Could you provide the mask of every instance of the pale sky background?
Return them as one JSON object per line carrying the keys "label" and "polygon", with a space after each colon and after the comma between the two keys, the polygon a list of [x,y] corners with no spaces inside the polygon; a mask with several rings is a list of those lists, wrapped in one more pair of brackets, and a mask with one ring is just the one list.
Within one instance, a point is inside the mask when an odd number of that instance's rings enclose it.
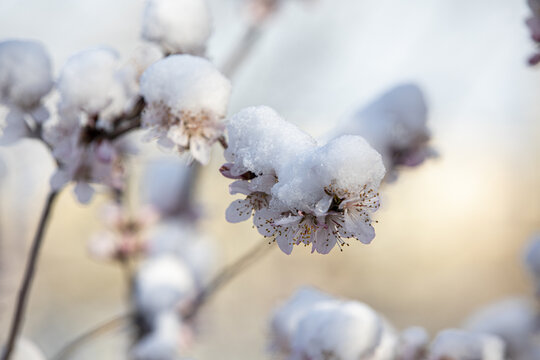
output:
{"label": "pale sky background", "polygon": [[[416,170],[403,173],[397,183],[384,188],[376,239],[369,247],[356,244],[343,253],[335,253],[327,257],[311,256],[300,248],[290,258],[276,251],[234,282],[207,307],[201,322],[201,336],[193,354],[198,359],[265,359],[266,321],[273,307],[288,296],[300,285],[312,284],[334,294],[364,301],[385,314],[398,328],[422,324],[432,332],[447,326],[456,326],[479,305],[513,294],[527,294],[533,292],[520,262],[522,247],[531,233],[540,228],[540,102],[540,68],[529,68],[525,61],[534,48],[523,22],[528,13],[524,0],[320,0],[312,4],[290,1],[272,22],[235,79],[230,114],[248,105],[269,105],[307,131],[317,135],[330,128],[335,121],[399,82],[415,81],[424,89],[430,105],[430,126],[441,157]],[[50,229],[24,332],[50,354],[73,335],[124,308],[124,291],[119,270],[86,259],[85,240],[98,225],[96,213],[100,198],[90,207],[76,207],[68,190],[63,195]],[[43,42],[52,55],[56,72],[72,53],[103,43],[117,49],[124,59],[138,43],[141,0],[1,0],[0,5],[0,38],[34,38]],[[50,160],[29,143],[1,151],[9,172],[0,189],[2,216],[18,230],[2,230],[5,241],[21,245],[31,232],[46,190],[47,170],[34,164]],[[224,251],[222,262],[229,262],[259,238],[249,224],[234,225],[225,223],[223,213],[231,198],[226,192],[227,182],[216,174],[222,158],[217,149],[198,191],[211,218],[205,223]],[[209,56],[220,65],[241,34],[244,24],[237,0],[212,0],[211,5],[215,20],[215,33],[209,45]],[[101,341],[82,352],[76,359],[94,359],[99,350],[100,359],[113,359],[121,348],[121,332]]]}

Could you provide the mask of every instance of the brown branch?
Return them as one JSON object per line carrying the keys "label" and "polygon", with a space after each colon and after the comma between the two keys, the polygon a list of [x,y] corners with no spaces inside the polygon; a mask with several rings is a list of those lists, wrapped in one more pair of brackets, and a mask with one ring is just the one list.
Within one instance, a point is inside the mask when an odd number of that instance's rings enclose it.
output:
{"label": "brown branch", "polygon": [[1,358],[3,360],[9,360],[16,345],[17,339],[23,324],[26,307],[39,255],[40,249],[42,244],[45,231],[51,212],[54,201],[58,195],[58,191],[51,191],[47,198],[45,206],[42,212],[38,227],[33,242],[29,257],[24,274],[23,281],[17,299],[15,313],[11,325],[8,340]]}

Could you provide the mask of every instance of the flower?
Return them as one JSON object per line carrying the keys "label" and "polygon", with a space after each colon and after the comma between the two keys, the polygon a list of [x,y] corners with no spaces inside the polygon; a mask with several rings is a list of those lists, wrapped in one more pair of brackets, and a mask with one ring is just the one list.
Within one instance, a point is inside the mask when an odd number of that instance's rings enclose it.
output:
{"label": "flower", "polygon": [[496,336],[480,333],[471,332],[457,329],[447,329],[438,333],[435,339],[431,344],[427,358],[429,360],[459,360],[478,359],[501,360],[505,359],[504,351],[505,347],[503,341]]}
{"label": "flower", "polygon": [[162,146],[169,148],[175,148],[182,153],[189,150],[192,156],[202,164],[208,164],[211,145],[217,141],[223,133],[224,127],[221,120],[225,115],[228,103],[230,91],[230,82],[209,62],[205,59],[188,55],[174,55],[159,61],[150,66],[143,74],[141,78],[141,93],[146,101],[147,105],[142,117],[142,126],[150,130],[146,136],[147,140],[157,138]]}

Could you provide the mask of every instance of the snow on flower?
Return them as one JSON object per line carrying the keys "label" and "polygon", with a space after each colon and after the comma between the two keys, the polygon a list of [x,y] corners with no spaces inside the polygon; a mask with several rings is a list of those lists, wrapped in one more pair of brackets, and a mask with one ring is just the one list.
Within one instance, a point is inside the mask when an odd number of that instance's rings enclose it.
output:
{"label": "snow on flower", "polygon": [[336,139],[323,146],[317,146],[315,140],[281,118],[271,109],[265,107],[247,108],[231,118],[228,124],[229,146],[224,153],[228,162],[220,169],[224,176],[238,180],[230,185],[231,194],[244,194],[245,198],[234,201],[226,211],[227,221],[236,222],[247,220],[252,214],[255,225],[263,236],[274,239],[282,251],[290,255],[295,245],[312,245],[312,252],[326,254],[337,244],[340,248],[348,243],[344,239],[355,238],[364,243],[369,243],[375,236],[370,215],[379,208],[378,189],[385,172],[380,155],[359,136],[344,136]]}
{"label": "snow on flower", "polygon": [[142,30],[142,37],[147,40],[159,44],[165,52],[176,54],[184,53],[189,54],[200,55],[204,53],[206,47],[206,43],[211,33],[211,21],[208,6],[205,0],[147,0],[144,8]]}
{"label": "snow on flower", "polygon": [[394,360],[397,346],[397,337],[392,327],[376,312],[368,306],[360,302],[335,299],[323,293],[310,289],[304,288],[297,292],[289,301],[276,311],[272,320],[273,337],[275,341],[274,348],[286,355],[288,360],[323,360],[327,359],[346,360],[366,359],[375,360]]}
{"label": "snow on flower", "polygon": [[533,353],[540,354],[540,346],[537,341],[538,317],[538,312],[535,303],[527,298],[516,297],[501,300],[495,303],[485,306],[473,314],[466,320],[464,328],[468,330],[478,332],[495,335],[499,337],[505,342],[506,348],[506,353],[510,359],[534,359]]}
{"label": "snow on flower", "polygon": [[466,331],[457,329],[447,329],[438,333],[431,345],[429,351],[427,358],[429,360],[467,360],[471,359],[494,360],[501,360],[505,359],[504,352],[505,347],[503,341],[498,337],[491,335]]}
{"label": "snow on flower", "polygon": [[61,72],[57,85],[60,95],[59,112],[60,116],[68,119],[63,121],[74,121],[73,118],[85,125],[96,126],[102,128],[109,129],[114,126],[114,122],[117,117],[129,111],[134,104],[135,95],[128,85],[132,81],[121,68],[118,56],[112,49],[102,47],[85,50],[74,55],[67,61]]}
{"label": "snow on flower", "polygon": [[230,83],[210,62],[205,59],[189,55],[172,55],[153,64],[144,72],[141,78],[141,93],[148,105],[142,115],[142,127],[150,129],[148,138],[159,138],[159,143],[165,147],[174,148],[181,152],[189,150],[192,156],[202,164],[207,164],[210,158],[210,147],[222,136],[224,127],[222,120],[226,113],[231,87]]}
{"label": "snow on flower", "polygon": [[0,140],[1,144],[9,144],[23,137],[32,136],[39,126],[48,118],[49,114],[47,110],[41,103],[42,98],[50,91],[53,85],[51,63],[48,54],[39,42],[25,40],[9,40],[0,42],[0,103],[8,107],[9,111],[7,115]]}
{"label": "snow on flower", "polygon": [[359,135],[365,138],[371,146],[381,154],[387,171],[386,181],[396,180],[400,167],[412,167],[420,165],[428,158],[435,156],[436,152],[429,146],[430,132],[427,126],[427,105],[423,94],[420,88],[413,84],[402,84],[391,89],[351,117],[344,120],[335,131],[334,135],[348,134]]}

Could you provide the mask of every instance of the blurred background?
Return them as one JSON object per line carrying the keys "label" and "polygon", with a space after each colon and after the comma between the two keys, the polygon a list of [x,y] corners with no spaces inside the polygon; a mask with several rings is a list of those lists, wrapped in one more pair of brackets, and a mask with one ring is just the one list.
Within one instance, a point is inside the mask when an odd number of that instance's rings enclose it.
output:
{"label": "blurred background", "polygon": [[[312,285],[335,295],[364,301],[383,314],[398,328],[419,324],[434,332],[444,327],[459,326],[466,316],[482,305],[506,296],[532,293],[533,287],[522,265],[521,254],[529,236],[540,228],[540,101],[540,70],[526,66],[527,57],[534,49],[523,21],[529,13],[524,0],[460,0],[448,1],[414,0],[321,0],[306,2],[289,0],[265,26],[263,35],[233,79],[233,95],[229,114],[249,105],[270,105],[290,121],[314,135],[322,135],[340,119],[399,82],[417,82],[426,93],[429,104],[429,122],[440,157],[410,171],[402,172],[398,181],[382,188],[382,206],[377,215],[376,238],[369,247],[355,242],[343,252],[335,251],[325,257],[309,253],[309,249],[297,248],[290,257],[275,250],[229,284],[201,311],[197,343],[191,355],[198,359],[267,359],[268,319],[273,309],[302,285]],[[57,204],[46,238],[23,334],[36,342],[47,355],[55,353],[68,339],[126,309],[126,286],[119,268],[90,260],[85,247],[90,234],[102,228],[98,212],[105,199],[97,197],[89,206],[77,205],[70,190],[65,190]],[[0,5],[0,38],[28,38],[40,40],[51,53],[56,74],[71,54],[96,45],[109,45],[126,58],[138,44],[142,0],[61,0],[1,0]],[[6,333],[26,251],[47,193],[52,161],[41,145],[26,140],[0,151],[4,164],[0,186],[0,327],[2,338]],[[217,172],[224,159],[216,146],[211,163],[203,169],[196,196],[206,216],[202,227],[214,237],[219,254],[217,267],[231,262],[261,239],[250,223],[228,224],[223,213],[234,198],[228,194],[228,181]],[[210,0],[215,25],[208,56],[220,66],[235,47],[247,27],[240,0]],[[75,359],[118,359],[125,349],[126,337],[122,330],[101,338],[79,351]]]}

